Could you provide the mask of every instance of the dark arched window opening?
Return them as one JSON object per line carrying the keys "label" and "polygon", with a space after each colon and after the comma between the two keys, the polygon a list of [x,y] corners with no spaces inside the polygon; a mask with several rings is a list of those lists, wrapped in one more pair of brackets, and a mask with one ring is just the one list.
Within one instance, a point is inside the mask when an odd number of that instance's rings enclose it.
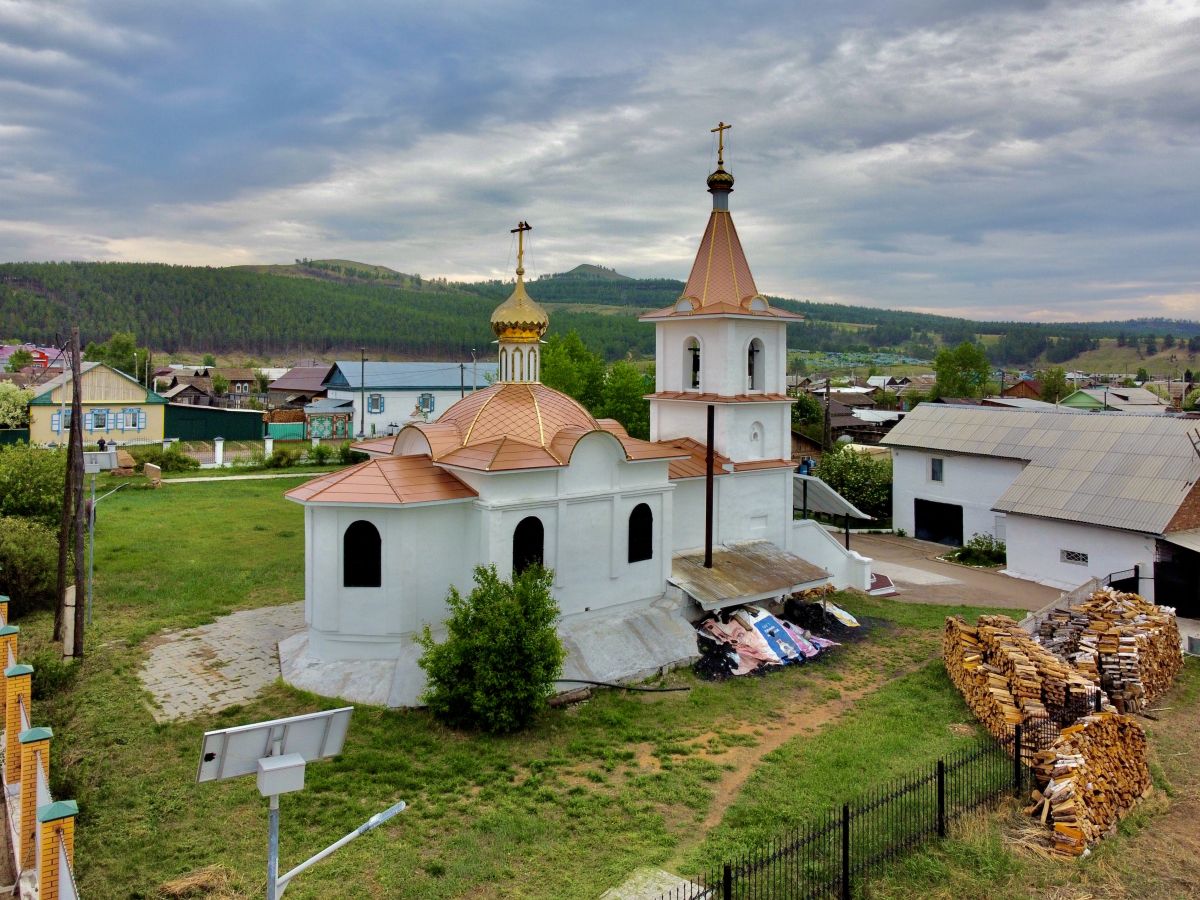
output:
{"label": "dark arched window opening", "polygon": [[542,522],[534,515],[519,521],[513,536],[513,574],[517,575],[532,565],[540,566],[544,565],[544,528]]}
{"label": "dark arched window opening", "polygon": [[763,391],[764,367],[762,359],[763,344],[760,339],[756,338],[751,341],[748,349],[747,370],[747,386],[750,391]]}
{"label": "dark arched window opening", "polygon": [[346,528],[343,539],[343,586],[348,587],[381,587],[382,553],[381,537],[376,527],[370,522],[359,519]]}
{"label": "dark arched window opening", "polygon": [[630,563],[651,559],[653,555],[653,515],[649,506],[644,503],[636,505],[629,516],[628,537],[628,559]]}
{"label": "dark arched window opening", "polygon": [[700,377],[701,371],[700,358],[701,348],[697,338],[690,338],[685,342],[684,377],[685,388],[696,389],[700,388]]}

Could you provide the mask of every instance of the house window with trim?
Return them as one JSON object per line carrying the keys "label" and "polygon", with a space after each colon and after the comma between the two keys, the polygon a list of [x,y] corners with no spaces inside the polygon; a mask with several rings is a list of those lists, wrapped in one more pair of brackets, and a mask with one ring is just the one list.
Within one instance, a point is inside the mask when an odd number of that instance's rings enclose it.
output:
{"label": "house window with trim", "polygon": [[634,507],[630,514],[628,526],[628,562],[632,563],[653,559],[653,514],[648,504],[640,503]]}
{"label": "house window with trim", "polygon": [[373,523],[359,519],[348,526],[343,537],[343,586],[348,587],[381,587],[382,545],[379,531]]}
{"label": "house window with trim", "polygon": [[108,414],[106,410],[96,410],[91,413],[91,429],[103,431],[107,430],[108,418]]}
{"label": "house window with trim", "polygon": [[940,458],[932,458],[930,462],[930,480],[937,482],[944,482],[944,460]]}
{"label": "house window with trim", "polygon": [[1060,561],[1064,563],[1087,566],[1089,561],[1088,554],[1084,552],[1062,549],[1060,551]]}
{"label": "house window with trim", "polygon": [[373,414],[379,414],[384,412],[385,407],[385,403],[383,395],[378,393],[374,393],[367,396],[367,412]]}

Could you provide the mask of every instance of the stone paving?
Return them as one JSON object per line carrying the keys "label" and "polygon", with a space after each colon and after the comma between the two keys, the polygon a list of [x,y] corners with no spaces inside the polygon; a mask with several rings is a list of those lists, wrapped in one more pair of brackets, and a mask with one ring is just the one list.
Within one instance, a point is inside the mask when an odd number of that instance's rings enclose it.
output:
{"label": "stone paving", "polygon": [[140,674],[141,681],[154,698],[153,716],[160,722],[189,718],[249,701],[280,676],[277,646],[281,639],[303,630],[303,602],[241,611],[220,618],[212,624],[162,635],[150,651],[149,657]]}

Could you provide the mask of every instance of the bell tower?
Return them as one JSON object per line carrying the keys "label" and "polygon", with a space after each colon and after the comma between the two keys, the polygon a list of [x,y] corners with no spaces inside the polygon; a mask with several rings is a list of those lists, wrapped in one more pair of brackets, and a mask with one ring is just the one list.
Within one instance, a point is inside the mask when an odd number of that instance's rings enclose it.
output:
{"label": "bell tower", "polygon": [[735,462],[791,459],[791,401],[786,394],[787,322],[802,320],[803,316],[772,307],[756,286],[728,207],[735,180],[724,164],[724,133],[733,126],[722,122],[711,130],[718,135],[718,166],[706,179],[713,207],[685,288],[672,307],[642,316],[642,320],[656,324],[656,391],[651,396],[651,441],[689,437],[703,443],[707,436],[707,405],[715,407],[715,450]]}

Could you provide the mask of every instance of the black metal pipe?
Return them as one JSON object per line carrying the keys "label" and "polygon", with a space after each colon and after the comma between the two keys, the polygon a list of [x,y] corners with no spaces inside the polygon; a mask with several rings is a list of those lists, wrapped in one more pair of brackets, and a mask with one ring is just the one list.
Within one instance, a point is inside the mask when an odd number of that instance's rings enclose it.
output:
{"label": "black metal pipe", "polygon": [[705,521],[705,568],[712,568],[713,522],[714,470],[715,416],[715,406],[710,403],[707,407],[707,439],[706,462],[706,498]]}
{"label": "black metal pipe", "polygon": [[850,549],[850,527],[849,523],[850,517],[849,512],[844,515],[844,542],[846,551]]}

